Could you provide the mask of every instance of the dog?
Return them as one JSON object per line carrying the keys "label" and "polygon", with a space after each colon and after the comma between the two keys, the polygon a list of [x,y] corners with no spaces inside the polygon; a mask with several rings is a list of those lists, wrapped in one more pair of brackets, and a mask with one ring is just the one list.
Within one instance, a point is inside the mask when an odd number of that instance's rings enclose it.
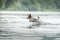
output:
{"label": "dog", "polygon": [[39,16],[36,18],[34,17],[30,14],[29,13],[27,19],[29,19],[30,24],[29,28],[34,28],[40,26],[40,23],[39,18],[40,20]]}

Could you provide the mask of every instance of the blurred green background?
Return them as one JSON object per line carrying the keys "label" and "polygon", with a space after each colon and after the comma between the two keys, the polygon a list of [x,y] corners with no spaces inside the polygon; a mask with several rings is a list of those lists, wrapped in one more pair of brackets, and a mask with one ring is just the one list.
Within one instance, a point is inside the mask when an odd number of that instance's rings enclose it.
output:
{"label": "blurred green background", "polygon": [[0,0],[0,11],[60,11],[60,0]]}

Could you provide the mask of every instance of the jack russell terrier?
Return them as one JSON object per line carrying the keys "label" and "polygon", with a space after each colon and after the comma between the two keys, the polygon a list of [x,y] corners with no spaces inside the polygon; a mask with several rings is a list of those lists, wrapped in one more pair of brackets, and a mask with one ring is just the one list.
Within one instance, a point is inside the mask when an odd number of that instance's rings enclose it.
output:
{"label": "jack russell terrier", "polygon": [[36,18],[32,17],[32,15],[30,14],[28,14],[28,18],[26,19],[29,19],[30,24],[29,28],[35,28],[40,26],[40,23],[39,18],[40,20],[39,16]]}

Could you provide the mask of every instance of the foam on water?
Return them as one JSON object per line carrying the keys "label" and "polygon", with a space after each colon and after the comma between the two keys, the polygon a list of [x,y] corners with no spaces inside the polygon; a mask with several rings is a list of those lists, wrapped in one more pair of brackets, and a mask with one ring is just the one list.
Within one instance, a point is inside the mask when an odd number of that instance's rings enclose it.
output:
{"label": "foam on water", "polygon": [[[18,15],[12,16],[10,15],[9,17],[8,15],[3,15],[2,17],[4,18],[2,18],[3,20],[0,21],[0,28],[1,30],[5,31],[6,33],[3,33],[1,34],[2,36],[5,35],[5,36],[8,36],[8,35],[13,35],[13,36],[9,36],[9,37],[2,37],[2,38],[6,38],[7,39],[7,38],[12,38],[10,40],[29,40],[30,39],[30,40],[49,40],[50,39],[50,40],[59,40],[59,37],[60,37],[60,25],[59,24],[60,24],[60,18],[57,17],[51,16],[48,17],[48,16],[40,16],[40,21],[41,21],[40,27],[37,27],[37,28],[32,28],[30,29],[30,28],[26,28],[29,27],[30,23],[28,19],[26,19],[27,18],[27,16],[18,16]],[[6,31],[8,31],[6,32]],[[1,16],[0,16],[1,17]],[[33,26],[32,27],[33,27]],[[7,33],[8,32],[8,33]],[[1,37],[0,38],[1,38]]]}

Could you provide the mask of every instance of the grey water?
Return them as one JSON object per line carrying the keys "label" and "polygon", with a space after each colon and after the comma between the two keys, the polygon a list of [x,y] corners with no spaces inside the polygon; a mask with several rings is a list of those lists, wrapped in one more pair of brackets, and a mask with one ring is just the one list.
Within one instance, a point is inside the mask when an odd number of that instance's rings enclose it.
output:
{"label": "grey water", "polygon": [[[47,23],[46,25],[41,25],[40,27],[41,29],[36,28],[36,29],[28,29],[27,27],[26,29],[22,28],[19,27],[19,28],[17,28],[18,26],[20,26],[19,21],[18,22],[16,20],[20,19],[18,17],[21,17],[19,15],[16,16],[16,15],[14,16],[14,15],[11,16],[11,15],[0,15],[0,40],[60,40],[60,30],[59,29],[60,29],[60,25],[48,25]],[[57,17],[60,17],[60,16],[54,16],[55,17],[55,19],[60,19],[60,18]],[[53,18],[51,16],[48,16],[47,18]],[[45,16],[44,17],[42,16],[43,20]],[[24,21],[24,17],[22,17]],[[11,21],[11,20],[15,20],[15,21]],[[15,29],[17,29],[17,31]],[[13,31],[11,31],[12,29]],[[13,28],[16,27],[16,28]],[[16,18],[18,18],[16,19]],[[10,19],[12,19],[10,20]],[[18,17],[17,16],[18,16]],[[23,26],[24,26],[24,25]],[[26,26],[27,26],[27,25]],[[20,30],[19,30],[20,29]],[[22,30],[21,30],[22,29]]]}

